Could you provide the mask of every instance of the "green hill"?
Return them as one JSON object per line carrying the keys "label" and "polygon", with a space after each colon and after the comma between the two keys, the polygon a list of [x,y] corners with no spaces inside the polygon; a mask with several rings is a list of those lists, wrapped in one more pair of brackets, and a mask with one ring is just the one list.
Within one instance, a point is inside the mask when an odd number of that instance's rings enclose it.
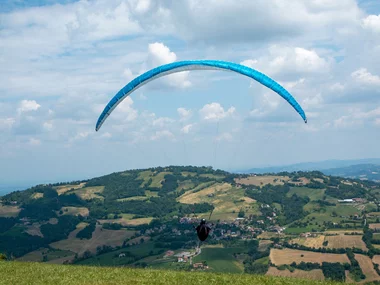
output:
{"label": "green hill", "polygon": [[[373,181],[365,181],[326,175],[319,171],[303,172],[284,172],[268,175],[234,174],[208,167],[178,166],[169,166],[119,172],[87,180],[34,186],[24,191],[16,191],[0,198],[0,253],[4,253],[11,260],[75,265],[79,268],[108,267],[143,268],[158,275],[178,276],[190,271],[206,271],[210,274],[224,272],[239,274],[244,273],[321,280],[335,280],[363,282],[380,281],[380,208],[380,184]],[[206,242],[202,243],[199,251],[194,227],[201,217],[212,220],[213,230]],[[79,270],[73,267],[63,267],[74,271]]]}
{"label": "green hill", "polygon": [[341,284],[333,282],[322,282],[290,278],[284,278],[255,275],[241,274],[224,274],[197,272],[185,272],[165,270],[138,269],[120,268],[98,268],[81,266],[55,265],[36,263],[8,262],[0,262],[0,284],[69,284],[71,285],[80,284],[163,284],[167,285],[174,284],[179,284],[183,285],[190,284],[205,284],[209,285],[214,284],[249,285],[288,285]]}

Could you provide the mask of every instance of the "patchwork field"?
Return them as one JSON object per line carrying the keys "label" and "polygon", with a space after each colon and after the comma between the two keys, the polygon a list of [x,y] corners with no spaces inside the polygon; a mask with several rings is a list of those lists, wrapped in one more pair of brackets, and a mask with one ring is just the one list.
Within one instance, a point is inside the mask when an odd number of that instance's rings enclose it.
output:
{"label": "patchwork field", "polygon": [[34,224],[26,226],[26,228],[25,232],[29,234],[30,235],[43,237],[43,235],[40,230],[40,224],[36,223],[34,223]]}
{"label": "patchwork field", "polygon": [[367,248],[365,244],[362,239],[362,235],[339,235],[335,236],[326,236],[325,240],[328,241],[328,245],[325,247],[330,248],[353,248],[351,247],[359,248],[363,250],[367,250]]}
{"label": "patchwork field", "polygon": [[104,199],[105,198],[98,194],[103,192],[104,190],[104,186],[96,186],[92,187],[87,187],[76,190],[71,193],[74,193],[82,199],[85,200],[97,199],[104,200]]}
{"label": "patchwork field", "polygon": [[52,187],[57,191],[58,195],[61,195],[69,191],[82,188],[85,186],[85,183],[81,183],[77,185],[65,185]]}
{"label": "patchwork field", "polygon": [[0,202],[0,217],[17,217],[18,215],[21,210],[18,206],[14,206],[2,205]]}
{"label": "patchwork field", "polygon": [[285,277],[289,277],[305,279],[320,280],[325,280],[324,275],[321,269],[312,270],[310,271],[306,271],[295,269],[293,273],[288,270],[278,270],[278,269],[274,267],[270,267],[266,275],[275,276]]}
{"label": "patchwork field", "polygon": [[295,194],[298,196],[302,197],[306,197],[310,198],[310,201],[321,200],[322,200],[325,192],[325,189],[314,189],[303,187],[291,187],[290,191],[287,194],[288,197],[290,197]]}
{"label": "patchwork field", "polygon": [[376,230],[380,230],[380,223],[371,223],[373,224],[369,224],[369,228],[372,229]]}
{"label": "patchwork field", "polygon": [[84,217],[88,216],[89,214],[89,210],[87,208],[83,207],[62,207],[61,210],[64,213],[61,215],[80,215]]}
{"label": "patchwork field", "polygon": [[[213,220],[221,219],[222,220],[228,220],[235,219],[242,208],[244,210],[246,215],[258,213],[258,207],[253,199],[244,196],[244,189],[234,188],[230,183],[217,183],[200,190],[196,189],[187,192],[177,199],[180,203],[190,204],[206,202],[214,205],[215,207],[212,216]],[[209,214],[205,213],[204,218]],[[203,217],[201,214],[200,217]]]}
{"label": "patchwork field", "polygon": [[209,266],[211,271],[215,270],[219,272],[238,273],[242,273],[244,270],[243,264],[239,263],[234,257],[233,254],[236,253],[244,252],[247,250],[243,248],[209,248],[205,247],[207,248],[202,248],[201,254],[193,258],[193,263],[198,262],[207,261],[208,266]]}
{"label": "patchwork field", "polygon": [[[81,240],[75,237],[74,233],[70,235],[68,239],[59,241],[54,243],[50,244],[51,247],[56,249],[67,250],[77,253],[80,255],[84,253],[87,249],[88,250],[93,253],[96,253],[96,247],[104,245],[113,246],[113,247],[122,245],[123,241],[132,236],[134,233],[133,231],[119,230],[106,230],[101,228],[101,226],[97,226],[90,240],[85,239]],[[78,232],[78,228],[74,231]]]}
{"label": "patchwork field", "polygon": [[31,196],[32,199],[36,199],[43,198],[44,194],[43,193],[35,192],[37,193],[33,193]]}
{"label": "patchwork field", "polygon": [[372,262],[380,265],[380,255],[374,255],[372,259]]}
{"label": "patchwork field", "polygon": [[303,245],[309,247],[313,247],[318,248],[323,247],[323,243],[325,239],[325,235],[321,235],[317,237],[300,238],[292,239],[291,242],[297,244]]}
{"label": "patchwork field", "polygon": [[98,220],[100,224],[109,223],[118,223],[124,226],[133,226],[145,224],[149,224],[152,221],[153,217],[148,217],[133,219],[134,214],[121,214],[122,217],[117,219],[106,219]]}
{"label": "patchwork field", "polygon": [[270,176],[252,176],[247,178],[235,179],[235,182],[241,184],[248,185],[263,186],[267,184],[278,185],[282,185],[284,184],[283,180],[284,181],[286,182],[290,180],[290,178],[286,176],[272,176],[268,175]]}
{"label": "patchwork field", "polygon": [[377,280],[380,280],[380,276],[377,273],[373,267],[373,264],[371,259],[367,256],[359,254],[355,254],[355,258],[358,262],[363,272],[366,276],[366,278],[364,282],[369,282]]}
{"label": "patchwork field", "polygon": [[276,265],[289,264],[293,262],[299,263],[303,261],[306,262],[310,262],[322,264],[322,262],[336,262],[345,263],[345,262],[349,263],[349,260],[346,254],[338,254],[322,253],[306,251],[296,250],[286,248],[281,250],[279,249],[271,249],[270,255],[270,259],[272,263]]}
{"label": "patchwork field", "polygon": [[161,188],[162,186],[161,182],[164,180],[164,176],[168,174],[170,174],[173,172],[161,172],[157,174],[152,177],[149,178],[152,178],[152,183],[151,181],[150,187],[154,187]]}

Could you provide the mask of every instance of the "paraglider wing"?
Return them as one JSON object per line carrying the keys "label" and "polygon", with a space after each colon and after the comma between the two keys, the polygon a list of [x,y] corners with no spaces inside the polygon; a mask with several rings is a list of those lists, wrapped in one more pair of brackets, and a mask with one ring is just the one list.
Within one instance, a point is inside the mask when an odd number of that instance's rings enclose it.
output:
{"label": "paraglider wing", "polygon": [[230,62],[213,60],[196,60],[192,61],[184,61],[174,62],[154,68],[135,78],[120,90],[105,107],[98,120],[96,126],[96,130],[97,132],[107,118],[120,102],[133,92],[145,84],[160,77],[174,73],[192,70],[224,70],[236,72],[251,78],[257,81],[277,93],[283,98],[296,110],[306,123],[307,121],[306,115],[301,107],[291,94],[278,83],[264,74],[258,71],[243,65]]}

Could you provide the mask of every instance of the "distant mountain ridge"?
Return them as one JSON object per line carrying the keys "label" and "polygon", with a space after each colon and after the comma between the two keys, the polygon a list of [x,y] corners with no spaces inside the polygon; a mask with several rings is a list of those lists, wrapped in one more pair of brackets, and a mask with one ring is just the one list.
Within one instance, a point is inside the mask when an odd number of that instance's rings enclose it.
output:
{"label": "distant mountain ridge", "polygon": [[295,171],[307,171],[318,170],[323,172],[326,171],[330,173],[332,169],[336,169],[350,167],[357,165],[373,165],[380,166],[380,158],[371,158],[367,159],[345,160],[328,160],[317,162],[307,162],[288,165],[253,168],[245,170],[238,170],[233,172],[240,173],[255,173],[259,174],[270,173],[276,173],[286,171],[290,172]]}

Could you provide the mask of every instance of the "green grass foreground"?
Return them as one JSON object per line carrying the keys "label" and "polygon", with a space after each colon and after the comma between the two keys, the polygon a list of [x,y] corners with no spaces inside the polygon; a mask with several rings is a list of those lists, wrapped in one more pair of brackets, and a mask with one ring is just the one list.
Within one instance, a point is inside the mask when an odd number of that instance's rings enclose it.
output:
{"label": "green grass foreground", "polygon": [[227,274],[200,272],[187,272],[163,270],[142,269],[120,268],[94,267],[67,265],[57,265],[38,263],[10,262],[0,262],[0,284],[63,284],[67,285],[74,284],[172,284],[201,284],[205,285],[218,284],[229,284],[238,285],[242,284],[253,285],[278,285],[282,284],[287,285],[308,285],[319,284],[332,285],[341,283],[329,282],[323,282],[290,278],[285,278],[271,277],[259,275],[237,274]]}

